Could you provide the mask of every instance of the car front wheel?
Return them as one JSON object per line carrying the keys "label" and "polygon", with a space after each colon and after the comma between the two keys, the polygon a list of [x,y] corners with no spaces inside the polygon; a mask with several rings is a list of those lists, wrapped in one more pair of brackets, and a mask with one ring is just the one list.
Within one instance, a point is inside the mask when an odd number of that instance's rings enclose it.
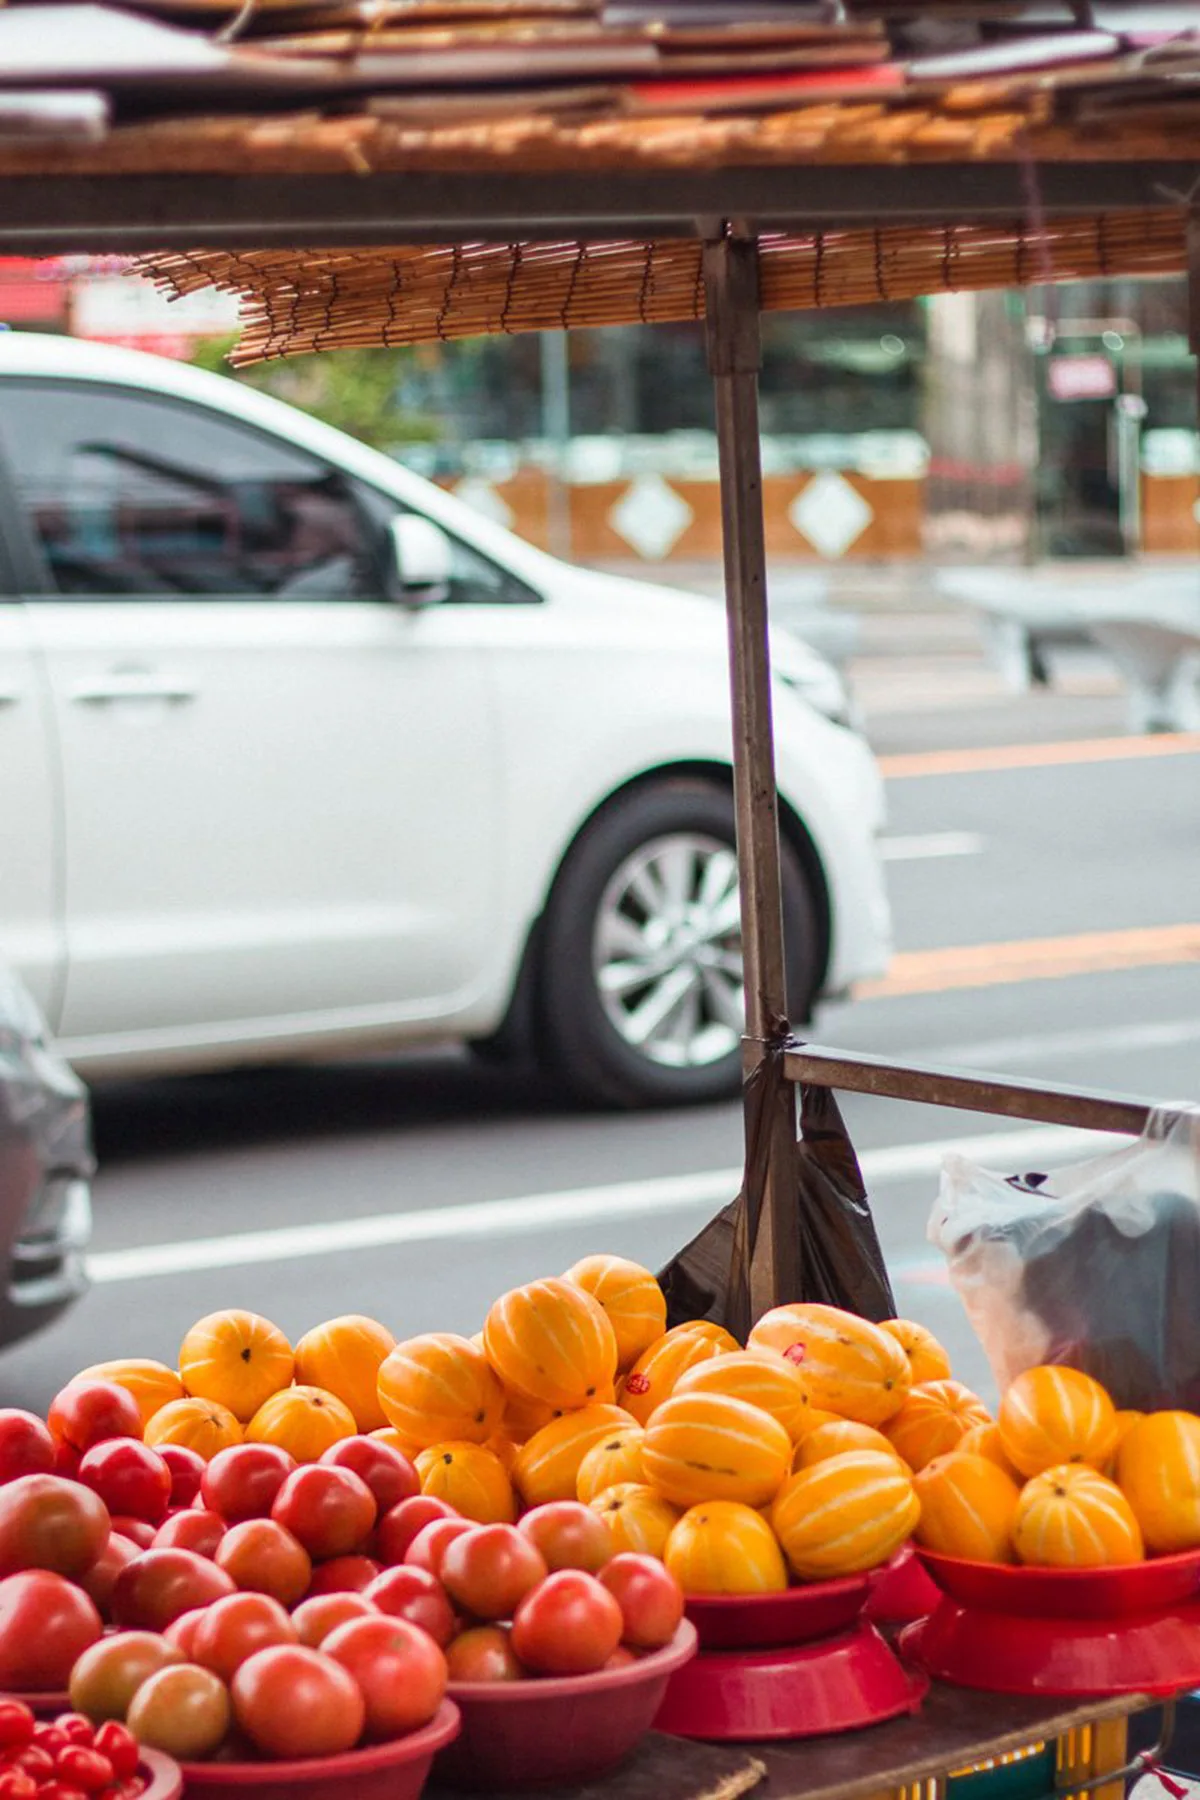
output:
{"label": "car front wheel", "polygon": [[[741,929],[732,797],[700,781],[676,780],[642,786],[610,803],[582,833],[564,862],[547,908],[540,999],[549,1068],[581,1097],[601,1104],[632,1106],[710,1101],[734,1094],[740,1086],[743,1018]],[[793,1018],[806,1018],[822,972],[818,910],[808,878],[789,844],[782,845],[789,1002]]]}

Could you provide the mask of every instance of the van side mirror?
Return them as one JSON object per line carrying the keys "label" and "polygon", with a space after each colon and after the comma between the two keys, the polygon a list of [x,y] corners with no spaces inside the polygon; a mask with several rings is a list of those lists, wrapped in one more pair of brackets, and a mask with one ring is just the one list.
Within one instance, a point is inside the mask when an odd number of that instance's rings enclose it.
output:
{"label": "van side mirror", "polygon": [[418,514],[400,513],[392,520],[389,531],[392,560],[391,595],[403,604],[416,608],[442,603],[449,597],[452,572],[452,547],[449,538],[434,522]]}

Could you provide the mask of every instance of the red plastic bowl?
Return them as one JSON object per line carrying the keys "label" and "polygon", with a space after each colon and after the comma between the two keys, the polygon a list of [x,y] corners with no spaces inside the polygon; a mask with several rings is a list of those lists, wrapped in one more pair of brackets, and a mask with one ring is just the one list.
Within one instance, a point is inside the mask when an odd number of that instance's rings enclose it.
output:
{"label": "red plastic bowl", "polygon": [[871,1591],[870,1576],[864,1575],[791,1588],[779,1593],[743,1596],[689,1596],[686,1601],[686,1615],[696,1627],[701,1650],[708,1651],[802,1645],[846,1630],[861,1614]]}
{"label": "red plastic bowl", "polygon": [[930,1617],[902,1633],[900,1647],[933,1677],[955,1685],[1006,1693],[1057,1696],[1110,1696],[1134,1692],[1163,1695],[1200,1685],[1200,1604],[1141,1618],[1118,1617],[1108,1621],[1019,1616],[964,1607],[946,1598]]}
{"label": "red plastic bowl", "polygon": [[179,1800],[183,1792],[183,1774],[178,1764],[164,1754],[146,1747],[141,1747],[139,1772],[146,1784],[140,1800]]}
{"label": "red plastic bowl", "polygon": [[534,1679],[502,1683],[452,1682],[449,1692],[462,1714],[462,1734],[436,1758],[435,1780],[446,1785],[474,1789],[505,1789],[550,1782],[579,1781],[606,1773],[629,1754],[652,1725],[672,1674],[696,1655],[696,1630],[685,1618],[670,1645],[623,1668],[575,1677]]}
{"label": "red plastic bowl", "polygon": [[62,1712],[73,1710],[69,1694],[66,1690],[58,1691],[24,1691],[16,1689],[9,1689],[0,1694],[0,1698],[17,1700],[28,1706],[39,1719],[51,1718]]}
{"label": "red plastic bowl", "polygon": [[863,1616],[872,1623],[885,1626],[907,1625],[927,1616],[940,1602],[941,1592],[915,1554],[912,1545],[904,1545],[886,1565],[872,1573],[870,1593]]}
{"label": "red plastic bowl", "polygon": [[424,1785],[435,1753],[456,1737],[461,1722],[455,1704],[445,1700],[430,1725],[402,1739],[325,1758],[278,1761],[191,1763],[181,1765],[188,1800],[230,1800],[243,1791],[257,1800],[360,1800],[416,1800]]}
{"label": "red plastic bowl", "polygon": [[918,1555],[939,1589],[966,1608],[1043,1618],[1106,1621],[1143,1616],[1179,1606],[1200,1596],[1200,1549],[1140,1563],[1095,1569],[1049,1569],[970,1562],[920,1550]]}
{"label": "red plastic bowl", "polygon": [[874,1627],[862,1624],[839,1637],[797,1648],[700,1656],[673,1676],[655,1722],[656,1729],[685,1737],[712,1740],[760,1740],[810,1737],[857,1729],[918,1710],[929,1685],[926,1677],[906,1669]]}

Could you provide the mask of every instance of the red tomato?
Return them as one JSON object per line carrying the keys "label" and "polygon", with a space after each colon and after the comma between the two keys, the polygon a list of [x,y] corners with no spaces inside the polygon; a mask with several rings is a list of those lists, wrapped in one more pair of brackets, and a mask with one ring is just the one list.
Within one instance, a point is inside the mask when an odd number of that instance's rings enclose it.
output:
{"label": "red tomato", "polygon": [[192,1645],[195,1632],[207,1608],[200,1606],[192,1609],[180,1615],[167,1626],[162,1634],[165,1640],[178,1649],[186,1660],[192,1661]]}
{"label": "red tomato", "polygon": [[289,1615],[277,1601],[262,1593],[240,1592],[218,1601],[203,1611],[192,1638],[191,1659],[212,1671],[228,1683],[239,1666],[257,1651],[277,1645],[297,1643],[297,1633]]}
{"label": "red tomato", "polygon": [[126,1780],[137,1773],[140,1759],[137,1741],[124,1725],[114,1721],[108,1721],[98,1726],[95,1736],[95,1747],[108,1758],[117,1779]]}
{"label": "red tomato", "polygon": [[52,1720],[43,1720],[35,1724],[34,1737],[34,1744],[55,1758],[71,1741],[66,1734],[58,1729],[57,1725]]}
{"label": "red tomato", "polygon": [[280,1646],[258,1652],[239,1668],[233,1679],[232,1695],[237,1724],[257,1748],[266,1755],[284,1759],[335,1755],[353,1747],[363,1731],[366,1703],[357,1683],[344,1667],[321,1652],[302,1646]]}
{"label": "red tomato", "polygon": [[100,1638],[104,1627],[93,1601],[78,1587],[56,1574],[42,1570],[29,1570],[0,1580],[0,1688],[32,1691],[65,1689],[75,1659]]}
{"label": "red tomato", "polygon": [[369,1557],[362,1555],[347,1555],[333,1558],[315,1569],[309,1588],[309,1596],[350,1591],[361,1592],[381,1573],[379,1564]]}
{"label": "red tomato", "polygon": [[448,1543],[440,1559],[441,1581],[454,1602],[478,1619],[493,1621],[511,1617],[524,1596],[548,1575],[547,1565],[534,1545],[512,1525],[492,1523],[458,1535]]}
{"label": "red tomato", "polygon": [[408,1565],[403,1565],[382,1572],[364,1591],[364,1597],[381,1613],[403,1619],[423,1629],[441,1646],[447,1645],[458,1629],[458,1622],[448,1596],[440,1581],[427,1570]]}
{"label": "red tomato", "polygon": [[156,1450],[135,1439],[124,1438],[93,1445],[81,1458],[77,1479],[98,1494],[113,1515],[128,1516],[158,1526],[167,1515],[172,1481],[170,1469]]}
{"label": "red tomato", "polygon": [[338,1628],[325,1641],[322,1653],[339,1663],[354,1679],[362,1693],[366,1709],[366,1736],[375,1741],[391,1740],[424,1726],[434,1716],[445,1694],[448,1670],[442,1651],[424,1631],[404,1620],[383,1617],[352,1621]]}
{"label": "red tomato", "polygon": [[319,1458],[323,1465],[347,1468],[364,1481],[373,1494],[380,1517],[401,1501],[420,1494],[420,1481],[414,1466],[406,1457],[388,1445],[365,1435],[357,1435],[338,1441]]}
{"label": "red tomato", "polygon": [[227,1529],[225,1522],[217,1514],[201,1508],[185,1508],[169,1516],[154,1535],[154,1546],[160,1548],[183,1548],[208,1558],[214,1557],[216,1549]]}
{"label": "red tomato", "polygon": [[57,1714],[53,1722],[55,1727],[65,1735],[71,1743],[91,1746],[94,1738],[94,1728],[92,1722],[80,1711],[70,1711]]}
{"label": "red tomato", "polygon": [[35,1800],[40,1791],[35,1778],[25,1770],[14,1767],[8,1767],[0,1771],[0,1800]]}
{"label": "red tomato", "polygon": [[72,1705],[92,1720],[123,1719],[133,1696],[141,1682],[161,1668],[184,1660],[182,1651],[158,1633],[149,1631],[124,1631],[106,1636],[83,1652],[71,1670],[69,1688]]}
{"label": "red tomato", "polygon": [[209,1604],[236,1589],[233,1578],[211,1561],[185,1549],[150,1549],[143,1552],[119,1573],[113,1591],[113,1613],[118,1625],[160,1631],[186,1611]]}
{"label": "red tomato", "polygon": [[404,1558],[405,1565],[423,1568],[440,1577],[441,1559],[449,1545],[456,1537],[479,1528],[473,1522],[457,1517],[447,1519],[438,1519],[423,1527],[409,1545]]}
{"label": "red tomato", "polygon": [[36,1743],[32,1743],[18,1753],[14,1759],[14,1766],[25,1770],[32,1775],[39,1786],[53,1775],[54,1762],[52,1757]]}
{"label": "red tomato", "polygon": [[271,1509],[272,1518],[291,1532],[314,1559],[341,1557],[361,1547],[374,1527],[377,1511],[374,1495],[364,1481],[351,1470],[313,1463],[294,1470],[280,1487]]}
{"label": "red tomato", "polygon": [[73,1482],[52,1474],[33,1474],[17,1478],[0,1487],[0,1576],[30,1568],[43,1568],[73,1579],[83,1574],[99,1557],[109,1536],[109,1515],[99,1496]]}
{"label": "red tomato", "polygon": [[269,1516],[276,1496],[284,1481],[297,1465],[289,1453],[276,1445],[244,1443],[232,1446],[218,1452],[207,1466],[201,1483],[200,1494],[205,1507],[219,1514],[228,1523]]}
{"label": "red tomato", "polygon": [[66,1443],[56,1441],[53,1473],[67,1479],[74,1479],[82,1453]]}
{"label": "red tomato", "polygon": [[627,1645],[621,1644],[612,1653],[603,1666],[604,1670],[613,1670],[631,1666],[639,1660],[638,1655]]}
{"label": "red tomato", "polygon": [[0,1412],[0,1484],[27,1474],[53,1472],[56,1446],[48,1428],[42,1420],[32,1413],[14,1408],[2,1408]]}
{"label": "red tomato", "polygon": [[141,1413],[136,1402],[125,1389],[112,1382],[91,1379],[74,1381],[61,1390],[51,1404],[46,1420],[52,1438],[81,1453],[93,1445],[112,1438],[142,1439]]}
{"label": "red tomato", "polygon": [[268,1594],[286,1608],[293,1606],[307,1593],[312,1575],[311,1559],[301,1544],[284,1527],[269,1519],[255,1518],[242,1521],[229,1529],[218,1545],[214,1559],[218,1568],[226,1572],[240,1589]]}
{"label": "red tomato", "polygon": [[559,1570],[523,1599],[513,1621],[512,1646],[522,1664],[539,1674],[568,1675],[588,1673],[602,1667],[620,1642],[624,1623],[619,1604],[594,1576],[578,1570]]}
{"label": "red tomato", "polygon": [[672,1640],[683,1616],[684,1598],[680,1585],[658,1558],[643,1554],[622,1553],[613,1557],[602,1570],[598,1580],[619,1603],[624,1622],[622,1640],[627,1646],[647,1650],[658,1649]]}
{"label": "red tomato", "polygon": [[376,1532],[376,1554],[386,1567],[402,1563],[412,1541],[425,1526],[439,1519],[451,1519],[457,1516],[450,1506],[436,1497],[419,1495],[400,1502],[380,1518]]}
{"label": "red tomato", "polygon": [[22,1748],[32,1741],[35,1721],[31,1709],[23,1702],[13,1699],[0,1699],[0,1752],[7,1752],[14,1748]]}
{"label": "red tomato", "polygon": [[112,1532],[98,1558],[79,1579],[79,1584],[89,1595],[104,1617],[109,1616],[115,1583],[122,1569],[140,1553],[140,1547],[121,1534]]}
{"label": "red tomato", "polygon": [[189,1761],[207,1757],[224,1742],[231,1720],[230,1697],[223,1683],[210,1670],[186,1663],[161,1669],[139,1687],[131,1702],[126,1723],[140,1743],[160,1750],[177,1759]]}
{"label": "red tomato", "polygon": [[589,1506],[573,1501],[556,1501],[537,1506],[523,1516],[518,1528],[539,1550],[551,1572],[563,1569],[577,1569],[596,1574],[614,1554],[612,1536],[602,1516]]}
{"label": "red tomato", "polygon": [[112,1529],[142,1549],[148,1549],[153,1545],[157,1527],[144,1520],[127,1515],[117,1515],[111,1519]]}
{"label": "red tomato", "polygon": [[311,1596],[294,1610],[292,1619],[299,1641],[309,1647],[317,1649],[331,1632],[352,1619],[377,1616],[375,1607],[362,1595],[356,1592],[341,1591]]}
{"label": "red tomato", "polygon": [[59,1779],[69,1782],[89,1794],[100,1793],[113,1782],[114,1768],[105,1756],[91,1747],[74,1743],[56,1759],[56,1774]]}
{"label": "red tomato", "polygon": [[158,1452],[171,1471],[172,1481],[170,1504],[172,1508],[189,1507],[199,1494],[207,1463],[197,1452],[185,1446],[169,1444],[160,1446]]}
{"label": "red tomato", "polygon": [[506,1628],[490,1625],[473,1627],[452,1640],[445,1652],[450,1682],[489,1682],[518,1680],[524,1675],[524,1671],[512,1648],[510,1633]]}

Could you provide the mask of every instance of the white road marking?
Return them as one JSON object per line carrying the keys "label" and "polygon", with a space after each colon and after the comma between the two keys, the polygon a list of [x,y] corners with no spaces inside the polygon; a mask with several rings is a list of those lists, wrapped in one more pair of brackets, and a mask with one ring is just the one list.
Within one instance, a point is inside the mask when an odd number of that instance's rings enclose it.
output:
{"label": "white road marking", "polygon": [[[596,1224],[623,1218],[703,1211],[733,1199],[740,1185],[741,1170],[726,1169],[471,1203],[435,1207],[97,1252],[88,1259],[91,1277],[98,1285],[161,1278],[202,1271],[273,1263],[406,1244],[519,1235],[547,1229]],[[874,1149],[859,1158],[868,1186],[937,1175],[946,1152],[955,1152],[984,1163],[995,1156],[1005,1165],[1081,1154],[1113,1138],[1075,1129],[1044,1126]]]}
{"label": "white road marking", "polygon": [[1194,1019],[1153,1022],[986,1040],[935,1047],[923,1054],[930,1063],[952,1065],[961,1064],[984,1069],[1006,1069],[1017,1063],[1041,1063],[1065,1056],[1171,1048],[1200,1042],[1200,1020]]}
{"label": "white road marking", "polygon": [[949,831],[937,833],[882,837],[877,844],[881,859],[888,862],[913,861],[978,855],[985,849],[985,839],[979,834],[966,831]]}

